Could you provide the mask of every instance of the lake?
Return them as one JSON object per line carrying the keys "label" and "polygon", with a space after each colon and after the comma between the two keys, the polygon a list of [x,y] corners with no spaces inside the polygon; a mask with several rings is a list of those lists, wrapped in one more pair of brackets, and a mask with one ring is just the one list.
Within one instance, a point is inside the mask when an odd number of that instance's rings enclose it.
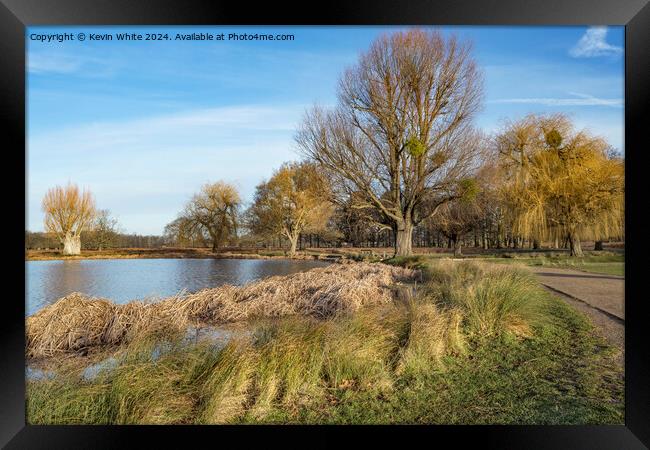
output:
{"label": "lake", "polygon": [[276,275],[286,275],[328,265],[328,262],[312,260],[265,259],[99,259],[95,260],[26,261],[26,315],[30,315],[47,305],[72,292],[80,292],[87,295],[106,298],[118,303],[124,303],[137,299],[170,297],[182,291],[193,292],[205,288],[228,284],[240,285],[253,281]]}

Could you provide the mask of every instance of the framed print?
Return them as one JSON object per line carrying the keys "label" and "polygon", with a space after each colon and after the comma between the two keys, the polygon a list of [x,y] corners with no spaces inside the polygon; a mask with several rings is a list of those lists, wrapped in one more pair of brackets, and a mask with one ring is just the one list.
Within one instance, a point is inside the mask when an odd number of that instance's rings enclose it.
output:
{"label": "framed print", "polygon": [[[122,448],[143,437],[151,445],[187,445],[187,439],[233,440],[239,444],[337,446],[357,433],[371,445],[399,445],[414,439],[463,447],[633,449],[650,446],[646,310],[642,283],[646,246],[641,223],[643,153],[648,99],[647,79],[650,8],[644,0],[516,4],[512,2],[340,2],[317,6],[314,13],[284,6],[162,1],[130,2],[4,0],[0,8],[6,169],[9,286],[2,340],[2,397],[0,442],[8,448]],[[24,246],[12,237],[24,232]]]}

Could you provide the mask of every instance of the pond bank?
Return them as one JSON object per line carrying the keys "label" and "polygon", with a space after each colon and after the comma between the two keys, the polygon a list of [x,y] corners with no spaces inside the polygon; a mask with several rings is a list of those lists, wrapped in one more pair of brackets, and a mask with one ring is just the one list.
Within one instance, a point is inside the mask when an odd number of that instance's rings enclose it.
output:
{"label": "pond bank", "polygon": [[231,249],[214,252],[207,248],[157,248],[153,249],[143,248],[120,248],[116,249],[96,250],[83,250],[81,255],[68,256],[64,255],[58,250],[26,250],[25,261],[72,260],[103,259],[181,259],[185,258],[194,259],[281,259],[337,261],[343,259],[345,255],[322,252],[299,253],[290,258],[285,252],[277,250],[266,251],[262,249],[255,250],[239,249]]}

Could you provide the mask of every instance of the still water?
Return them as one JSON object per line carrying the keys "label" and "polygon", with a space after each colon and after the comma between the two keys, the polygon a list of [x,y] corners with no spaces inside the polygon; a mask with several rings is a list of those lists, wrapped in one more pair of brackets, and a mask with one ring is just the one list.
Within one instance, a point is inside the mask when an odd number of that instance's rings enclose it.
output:
{"label": "still water", "polygon": [[290,274],[328,265],[327,262],[314,260],[252,259],[115,259],[111,260],[41,261],[26,261],[26,315],[30,315],[47,305],[72,292],[80,292],[90,296],[104,297],[118,303],[124,303],[135,299],[168,297],[183,291],[192,292],[205,288],[228,284],[240,285],[271,276]]}

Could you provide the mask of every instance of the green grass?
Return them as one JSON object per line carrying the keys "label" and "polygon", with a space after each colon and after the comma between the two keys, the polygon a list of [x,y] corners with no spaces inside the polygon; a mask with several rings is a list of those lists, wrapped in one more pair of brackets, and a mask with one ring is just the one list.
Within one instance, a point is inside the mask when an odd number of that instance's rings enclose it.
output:
{"label": "green grass", "polygon": [[104,370],[92,381],[83,380],[80,369],[60,371],[54,379],[27,382],[27,415],[29,424],[234,423],[418,423],[441,424],[623,424],[623,377],[614,363],[614,350],[597,337],[588,319],[542,289],[530,274],[514,268],[471,262],[432,262],[415,258],[400,264],[422,264],[424,281],[413,298],[322,321],[301,317],[267,319],[253,324],[253,339],[232,341],[220,350],[208,344],[187,346],[171,339],[152,357],[152,348],[161,348],[161,342],[135,342],[118,357],[117,368]]}
{"label": "green grass", "polygon": [[278,410],[266,419],[272,422],[329,423],[378,423],[470,424],[623,424],[623,384],[619,374],[609,361],[609,351],[600,340],[595,338],[588,322],[558,300],[548,296],[543,303],[550,322],[535,328],[536,337],[522,341],[509,336],[472,345],[467,357],[446,357],[444,371],[431,372],[418,378],[418,384],[407,378],[400,379],[391,395],[380,396],[364,393],[336,392],[331,406],[315,409],[304,408],[294,413]]}

